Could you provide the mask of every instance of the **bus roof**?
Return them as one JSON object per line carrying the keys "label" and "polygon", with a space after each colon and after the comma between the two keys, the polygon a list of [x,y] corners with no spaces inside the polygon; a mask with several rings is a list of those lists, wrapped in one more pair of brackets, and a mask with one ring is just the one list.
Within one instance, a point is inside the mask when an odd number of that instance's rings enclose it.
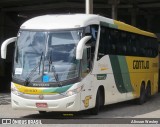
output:
{"label": "bus roof", "polygon": [[143,35],[151,37],[157,38],[155,34],[153,33],[142,30],[130,25],[126,24],[126,23],[114,20],[114,22],[118,27],[118,29],[130,32]]}
{"label": "bus roof", "polygon": [[75,28],[84,27],[91,24],[99,24],[98,17],[97,15],[78,14],[69,14],[67,15],[49,15],[39,16],[31,19],[27,21],[23,24],[22,23],[21,29],[41,29],[46,30],[63,29],[68,29]]}
{"label": "bus roof", "polygon": [[155,34],[141,30],[137,28],[119,21],[118,21],[108,18],[103,17],[98,15],[90,14],[68,14],[64,15],[49,15],[39,16],[31,19],[22,24],[20,28],[23,29],[40,30],[51,30],[66,29],[70,29],[83,27],[94,24],[100,24],[100,22],[103,22],[112,26],[117,26],[113,28],[115,28],[118,29],[135,33],[140,34],[147,36],[154,37],[156,38]]}

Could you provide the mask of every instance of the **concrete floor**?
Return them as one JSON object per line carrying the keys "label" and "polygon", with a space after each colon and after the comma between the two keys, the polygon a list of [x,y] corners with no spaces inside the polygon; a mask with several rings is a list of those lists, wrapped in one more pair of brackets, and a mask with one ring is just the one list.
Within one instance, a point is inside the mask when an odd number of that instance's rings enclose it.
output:
{"label": "concrete floor", "polygon": [[[0,118],[9,118],[34,119],[38,119],[44,121],[51,121],[52,125],[55,122],[57,127],[59,122],[59,124],[63,123],[63,124],[59,126],[65,127],[66,120],[68,121],[67,123],[71,124],[72,122],[74,123],[87,123],[87,127],[89,122],[90,123],[96,123],[96,122],[101,123],[96,125],[95,124],[91,127],[95,126],[95,127],[100,125],[103,126],[103,122],[106,123],[111,123],[111,127],[112,127],[112,123],[116,123],[118,121],[123,120],[122,124],[115,124],[115,126],[120,127],[124,122],[126,120],[127,123],[130,123],[131,120],[139,120],[136,118],[146,118],[143,120],[147,120],[148,118],[152,118],[154,121],[158,120],[158,121],[160,125],[160,119],[156,119],[160,117],[160,94],[158,94],[152,97],[149,101],[142,105],[138,105],[134,104],[134,101],[129,101],[111,105],[106,106],[102,109],[98,115],[90,115],[87,111],[78,113],[68,113],[73,115],[71,115],[66,117],[65,113],[60,113],[50,112],[44,115],[42,115],[35,111],[14,110],[11,108],[10,99],[10,94],[8,93],[1,93],[0,96]],[[130,124],[131,127],[136,124]],[[151,124],[147,125],[151,127]],[[124,117],[125,119],[120,119]],[[76,122],[76,120],[80,120],[78,121]],[[127,120],[126,118],[130,118],[128,119]],[[139,119],[142,120],[144,119]]]}

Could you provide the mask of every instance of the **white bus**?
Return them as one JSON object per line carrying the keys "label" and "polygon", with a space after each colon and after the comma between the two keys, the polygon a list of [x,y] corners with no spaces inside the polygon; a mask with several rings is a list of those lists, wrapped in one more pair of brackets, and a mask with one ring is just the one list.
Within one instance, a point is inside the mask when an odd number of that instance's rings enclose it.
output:
{"label": "white bus", "polygon": [[4,60],[6,56],[7,45],[15,41],[15,50],[13,72],[11,87],[11,95],[12,107],[15,109],[23,109],[40,111],[38,113],[44,113],[47,111],[78,111],[90,109],[93,114],[98,114],[99,110],[101,106],[128,100],[135,99],[141,104],[145,102],[147,98],[158,92],[158,45],[156,36],[152,33],[144,31],[121,22],[111,19],[96,15],[80,14],[72,14],[68,15],[46,15],[33,18],[23,23],[16,37],[8,39],[1,45],[1,56]]}

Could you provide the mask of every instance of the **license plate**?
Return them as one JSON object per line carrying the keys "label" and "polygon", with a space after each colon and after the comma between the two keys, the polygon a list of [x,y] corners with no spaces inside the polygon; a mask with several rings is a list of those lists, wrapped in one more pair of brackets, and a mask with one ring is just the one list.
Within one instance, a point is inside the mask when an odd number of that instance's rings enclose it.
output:
{"label": "license plate", "polygon": [[36,103],[36,107],[39,108],[47,108],[48,107],[47,103]]}

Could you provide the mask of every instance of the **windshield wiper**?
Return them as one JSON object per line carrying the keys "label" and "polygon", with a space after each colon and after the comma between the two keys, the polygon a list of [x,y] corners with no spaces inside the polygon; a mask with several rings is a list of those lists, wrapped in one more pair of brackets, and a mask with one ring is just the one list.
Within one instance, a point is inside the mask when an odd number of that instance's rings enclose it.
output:
{"label": "windshield wiper", "polygon": [[62,86],[62,84],[58,77],[58,75],[56,73],[55,67],[56,66],[52,65],[52,71],[53,69],[54,76],[56,80],[57,83],[58,81],[59,86]]}
{"label": "windshield wiper", "polygon": [[42,59],[43,53],[42,51],[40,58],[39,65],[39,75],[40,73],[40,68]]}
{"label": "windshield wiper", "polygon": [[[52,65],[52,68],[51,68],[53,72],[54,77],[56,81],[57,83],[58,81],[59,86],[62,86],[62,84],[58,77],[57,73],[56,72],[55,67],[51,59],[51,55],[49,55],[49,73],[50,71],[50,65]],[[52,50],[51,53],[52,55]]]}
{"label": "windshield wiper", "polygon": [[30,82],[30,79],[34,73],[38,66],[39,68],[39,75],[40,73],[40,68],[43,54],[43,53],[42,51],[40,58],[40,62],[39,60],[38,64],[36,64],[34,68],[33,68],[28,76],[25,81],[24,84],[25,85],[27,86]]}

